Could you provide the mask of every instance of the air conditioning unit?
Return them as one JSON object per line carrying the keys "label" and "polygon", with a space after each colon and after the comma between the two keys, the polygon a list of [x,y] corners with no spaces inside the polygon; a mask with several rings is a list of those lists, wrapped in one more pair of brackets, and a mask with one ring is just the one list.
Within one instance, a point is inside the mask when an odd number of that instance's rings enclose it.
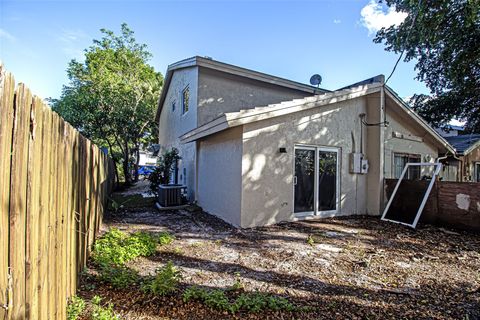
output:
{"label": "air conditioning unit", "polygon": [[161,185],[159,186],[158,197],[158,202],[162,207],[166,207],[177,206],[182,204],[182,189],[185,189],[186,187],[182,185],[176,184],[174,185]]}

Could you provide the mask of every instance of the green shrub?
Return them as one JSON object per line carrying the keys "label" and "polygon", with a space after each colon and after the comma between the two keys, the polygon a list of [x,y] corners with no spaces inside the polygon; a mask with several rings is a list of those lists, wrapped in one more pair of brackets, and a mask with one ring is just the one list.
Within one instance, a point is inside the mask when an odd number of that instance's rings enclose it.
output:
{"label": "green shrub", "polygon": [[230,303],[228,298],[223,291],[218,289],[212,290],[208,290],[194,286],[186,289],[183,295],[184,303],[193,300],[200,301],[209,307],[221,310],[233,312],[238,311],[236,310],[232,309],[236,307]]}
{"label": "green shrub", "polygon": [[67,320],[75,320],[82,314],[85,309],[85,302],[82,298],[77,296],[74,296],[69,299],[69,302],[67,306]]}
{"label": "green shrub", "polygon": [[100,305],[101,299],[99,296],[94,296],[92,299],[93,308],[92,312],[91,317],[92,320],[118,320],[121,318],[113,312],[113,304],[109,304],[105,307],[104,307]]}
{"label": "green shrub", "polygon": [[129,235],[115,228],[112,228],[102,237],[96,241],[93,248],[92,257],[95,263],[100,266],[108,266],[115,265],[119,266],[123,265],[127,262],[132,260],[139,256],[150,256],[155,252],[157,244],[167,244],[173,241],[173,237],[167,233],[163,233],[157,236],[155,236],[145,232],[139,232]]}
{"label": "green shrub", "polygon": [[154,278],[150,282],[145,285],[144,290],[152,293],[158,295],[163,296],[171,294],[177,290],[177,286],[182,277],[181,271],[176,268],[170,260],[163,268],[158,269]]}
{"label": "green shrub", "polygon": [[124,266],[115,266],[105,265],[100,267],[100,280],[110,284],[115,288],[119,288],[120,289],[129,287],[135,284],[139,281],[140,277],[136,271],[131,269]]}
{"label": "green shrub", "polygon": [[150,190],[153,195],[158,196],[158,189],[160,185],[164,184],[168,184],[170,181],[170,177],[174,169],[176,164],[181,158],[178,149],[174,148],[170,150],[166,150],[160,158],[159,157],[158,163],[153,172],[147,177],[150,182]]}

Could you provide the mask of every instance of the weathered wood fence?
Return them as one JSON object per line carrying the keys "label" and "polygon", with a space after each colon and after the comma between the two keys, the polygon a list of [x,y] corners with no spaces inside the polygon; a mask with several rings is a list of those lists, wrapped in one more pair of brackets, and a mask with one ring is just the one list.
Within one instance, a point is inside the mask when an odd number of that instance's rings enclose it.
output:
{"label": "weathered wood fence", "polygon": [[0,319],[65,319],[67,299],[75,293],[78,275],[84,266],[94,239],[99,229],[108,194],[113,184],[113,163],[105,154],[49,108],[23,84],[15,85],[14,78],[0,66]]}
{"label": "weathered wood fence", "polygon": [[[480,183],[436,181],[427,201],[421,216],[420,222],[438,225],[461,230],[467,230],[476,232],[480,232]],[[410,199],[408,194],[412,194],[416,196],[424,194],[429,181],[410,181],[406,180],[401,182],[409,192],[403,194],[404,198],[403,201],[407,203],[410,201],[416,201],[419,199]],[[386,179],[386,192],[389,199],[398,181],[397,179]]]}

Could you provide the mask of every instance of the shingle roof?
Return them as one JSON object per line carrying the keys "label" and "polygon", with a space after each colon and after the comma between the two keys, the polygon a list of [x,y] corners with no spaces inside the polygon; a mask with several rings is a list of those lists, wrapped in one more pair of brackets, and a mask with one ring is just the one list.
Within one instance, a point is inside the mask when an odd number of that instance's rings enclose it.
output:
{"label": "shingle roof", "polygon": [[462,135],[446,137],[445,138],[456,150],[459,154],[463,154],[467,151],[477,143],[480,143],[480,134],[465,134],[467,135]]}

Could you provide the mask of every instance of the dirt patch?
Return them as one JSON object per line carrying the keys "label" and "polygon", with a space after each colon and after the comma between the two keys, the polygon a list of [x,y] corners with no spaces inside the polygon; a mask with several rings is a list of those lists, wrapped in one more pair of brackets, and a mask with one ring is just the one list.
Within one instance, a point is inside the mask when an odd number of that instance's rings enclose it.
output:
{"label": "dirt patch", "polygon": [[265,312],[261,314],[246,314],[229,315],[195,303],[183,304],[180,294],[165,298],[149,296],[137,290],[118,291],[96,283],[93,278],[84,277],[81,293],[84,297],[100,294],[113,302],[120,313],[127,319],[224,319],[228,318],[261,319],[345,319],[399,319],[480,319],[480,236],[468,233],[454,234],[429,226],[414,230],[384,222],[372,217],[351,217],[281,224],[269,227],[239,230],[210,215],[201,212],[177,211],[158,212],[152,209],[132,209],[109,217],[102,226],[103,230],[113,227],[130,232],[141,230],[157,233],[167,231],[176,237],[170,245],[160,247],[155,255],[135,260],[128,265],[146,277],[170,260],[184,272],[182,287],[194,285],[226,289],[239,280],[247,292],[262,291],[282,296],[299,306],[308,307],[309,312]]}

